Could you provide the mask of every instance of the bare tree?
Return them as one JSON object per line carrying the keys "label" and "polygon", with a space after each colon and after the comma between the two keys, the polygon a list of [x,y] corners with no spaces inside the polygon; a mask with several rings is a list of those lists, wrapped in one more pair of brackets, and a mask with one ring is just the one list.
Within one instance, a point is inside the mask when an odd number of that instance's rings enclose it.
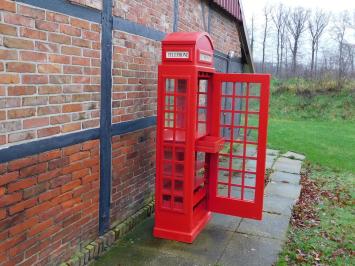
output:
{"label": "bare tree", "polygon": [[308,17],[309,11],[301,7],[297,7],[297,8],[291,10],[291,11],[288,16],[288,18],[286,22],[287,27],[292,39],[290,39],[290,47],[292,54],[292,70],[295,74],[296,73],[297,61],[297,55],[298,55],[300,39],[302,35],[306,29],[306,22]]}
{"label": "bare tree", "polygon": [[280,48],[282,41],[282,33],[284,26],[284,13],[285,9],[282,3],[280,3],[277,7],[272,10],[271,17],[273,22],[276,29],[276,34],[277,44],[276,48],[277,52],[277,61],[276,72],[278,76],[280,74],[281,60],[280,60],[282,56],[282,49],[280,49]]}
{"label": "bare tree", "polygon": [[250,37],[251,41],[251,53],[253,57],[254,54],[254,29],[255,31],[254,26],[254,15],[252,15],[251,24],[251,39]]}
{"label": "bare tree", "polygon": [[334,27],[333,31],[335,35],[335,40],[337,41],[338,45],[338,72],[337,77],[338,87],[339,89],[343,86],[346,70],[348,66],[347,53],[346,53],[349,45],[346,43],[345,36],[346,32],[350,26],[351,25],[349,12],[345,11],[340,13],[338,17],[334,20]]}
{"label": "bare tree", "polygon": [[322,33],[323,35],[324,30],[328,24],[330,16],[326,13],[320,10],[317,10],[313,15],[309,17],[308,22],[308,27],[311,37],[311,74],[314,75],[317,68],[317,56],[319,47],[319,43]]}
{"label": "bare tree", "polygon": [[271,13],[270,7],[266,6],[265,6],[263,11],[264,17],[264,30],[263,35],[262,52],[262,71],[265,72],[265,56],[266,44],[268,29],[268,25],[270,18],[270,11]]}

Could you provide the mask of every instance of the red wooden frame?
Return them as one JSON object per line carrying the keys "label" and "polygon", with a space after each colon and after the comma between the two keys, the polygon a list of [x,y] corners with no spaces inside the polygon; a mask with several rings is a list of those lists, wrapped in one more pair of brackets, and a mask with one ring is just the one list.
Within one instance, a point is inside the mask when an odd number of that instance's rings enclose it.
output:
{"label": "red wooden frame", "polygon": [[[156,172],[156,200],[155,223],[153,234],[157,237],[191,243],[211,218],[211,211],[255,219],[261,219],[262,210],[265,163],[267,115],[269,92],[269,75],[241,74],[217,74],[213,68],[213,60],[200,61],[200,53],[213,56],[213,45],[207,33],[172,33],[163,41],[162,54],[162,63],[158,69],[158,94]],[[246,146],[253,144],[244,133],[244,139],[233,140],[234,128],[245,129],[253,129],[258,131],[258,150],[255,158],[248,155]],[[243,162],[241,170],[235,169],[235,165],[230,162],[235,158],[234,151],[234,142],[244,146],[243,153],[238,155]],[[231,138],[219,135],[221,128],[228,128],[220,118],[221,114],[227,113],[231,118],[229,128],[232,133]],[[246,167],[246,159],[254,159],[257,163],[255,174],[255,184],[250,185],[250,172]],[[248,125],[248,115],[257,115],[260,122],[257,127]],[[260,96],[249,95],[251,84],[260,84]],[[253,99],[259,101],[260,110],[256,111],[250,110],[247,103]],[[236,84],[246,84],[246,95],[239,95],[236,89]],[[224,96],[224,85],[226,81],[232,84],[232,93]],[[234,117],[245,115],[244,126],[234,124]],[[229,110],[222,110],[221,99],[227,99],[232,105]],[[235,105],[241,99],[245,100],[246,106],[245,110],[234,109]],[[229,166],[225,168],[221,167],[220,162],[221,155],[229,159]],[[234,173],[239,173],[241,177],[241,184],[234,184]],[[228,179],[225,183],[220,180],[220,171],[227,173]],[[227,190],[227,196],[220,195],[219,186],[225,186]],[[240,188],[240,198],[235,198],[232,193],[235,188]],[[230,144],[229,153],[225,154],[224,148],[226,144]],[[170,54],[172,58],[166,58],[167,52],[182,52],[175,54]],[[252,200],[248,199],[251,190],[255,196]],[[184,58],[184,52],[189,52],[189,58]]]}

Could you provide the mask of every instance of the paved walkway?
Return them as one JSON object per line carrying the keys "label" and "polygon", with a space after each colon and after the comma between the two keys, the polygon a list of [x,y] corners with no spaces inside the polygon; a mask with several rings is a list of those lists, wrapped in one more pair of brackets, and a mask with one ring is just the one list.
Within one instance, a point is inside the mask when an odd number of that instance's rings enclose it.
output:
{"label": "paved walkway", "polygon": [[301,187],[299,183],[301,166],[304,156],[290,152],[279,156],[279,152],[274,150],[267,150],[267,168],[272,169],[271,180],[265,190],[263,221],[257,221],[216,214],[207,226],[192,244],[187,244],[154,238],[152,234],[154,219],[151,217],[138,226],[95,263],[95,265],[119,265],[124,266],[139,265],[167,265],[171,266],[176,265],[250,265],[271,265],[276,262],[283,243],[286,239],[287,230],[292,208],[299,196]]}

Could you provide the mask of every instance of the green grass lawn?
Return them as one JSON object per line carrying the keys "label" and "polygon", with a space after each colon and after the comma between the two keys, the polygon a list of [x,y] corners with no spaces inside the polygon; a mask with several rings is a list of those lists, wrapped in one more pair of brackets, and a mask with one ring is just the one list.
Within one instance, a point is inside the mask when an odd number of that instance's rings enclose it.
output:
{"label": "green grass lawn", "polygon": [[289,150],[304,154],[306,158],[306,164],[304,169],[307,173],[307,177],[315,182],[320,195],[318,200],[314,200],[311,207],[312,211],[319,221],[315,224],[305,218],[305,227],[289,226],[288,240],[279,257],[278,265],[355,265],[354,255],[355,251],[355,217],[354,213],[355,193],[355,103],[353,90],[344,90],[340,92],[313,92],[306,94],[300,93],[294,88],[288,89],[289,84],[277,84],[273,83],[270,104],[270,115],[268,131],[268,147],[285,151]]}
{"label": "green grass lawn", "polygon": [[328,121],[296,120],[274,119],[270,118],[268,132],[268,143],[269,147],[284,150],[290,150],[305,154],[308,160],[316,164],[329,167],[338,170],[342,170],[355,172],[355,123],[347,121]]}

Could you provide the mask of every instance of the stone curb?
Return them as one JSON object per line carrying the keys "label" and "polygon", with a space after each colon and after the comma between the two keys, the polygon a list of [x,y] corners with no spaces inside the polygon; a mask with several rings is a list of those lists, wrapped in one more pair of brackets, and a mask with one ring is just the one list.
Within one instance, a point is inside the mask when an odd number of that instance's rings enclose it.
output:
{"label": "stone curb", "polygon": [[114,227],[103,235],[98,238],[87,245],[78,252],[69,260],[60,264],[60,266],[81,266],[88,265],[92,262],[98,257],[102,255],[106,250],[125,235],[146,218],[151,216],[154,212],[155,201],[152,201],[147,205],[128,218],[123,222]]}

